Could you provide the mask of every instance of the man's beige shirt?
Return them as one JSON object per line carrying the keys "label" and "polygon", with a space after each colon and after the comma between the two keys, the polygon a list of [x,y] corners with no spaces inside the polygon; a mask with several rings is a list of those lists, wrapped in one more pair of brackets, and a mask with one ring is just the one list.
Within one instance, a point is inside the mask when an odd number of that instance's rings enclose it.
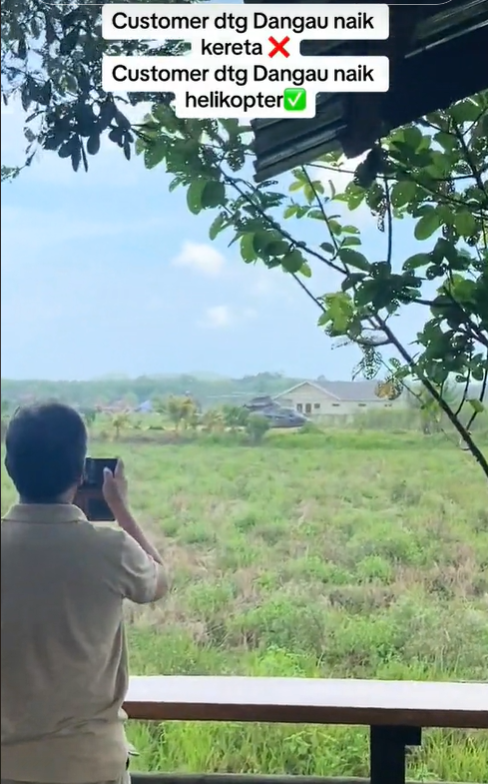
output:
{"label": "man's beige shirt", "polygon": [[116,780],[122,775],[127,756],[122,707],[128,685],[128,670],[122,611],[124,597],[141,604],[154,601],[159,567],[130,536],[120,529],[91,525],[77,507],[70,505],[22,505],[12,507],[1,524],[1,761],[2,779],[63,784]]}

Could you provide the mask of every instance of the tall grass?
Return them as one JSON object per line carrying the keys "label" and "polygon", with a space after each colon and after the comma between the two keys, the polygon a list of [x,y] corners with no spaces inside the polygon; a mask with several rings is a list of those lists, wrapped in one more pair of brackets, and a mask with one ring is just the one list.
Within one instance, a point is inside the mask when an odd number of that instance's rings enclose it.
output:
{"label": "tall grass", "polygon": [[[95,455],[115,451],[126,460],[135,512],[162,549],[173,576],[173,590],[167,602],[147,608],[127,607],[132,672],[140,674],[234,674],[488,681],[488,511],[485,479],[470,457],[440,435],[426,438],[414,431],[398,434],[366,428],[269,434],[261,447],[245,447],[237,440],[206,435],[182,446],[167,444],[94,444]],[[275,725],[180,723],[129,723],[129,736],[142,753],[135,767],[142,770],[219,771],[367,776],[368,772],[367,733],[358,728]],[[423,745],[409,756],[409,777],[420,779],[488,782],[488,732],[426,730]],[[12,488],[2,474],[2,508],[13,500]]]}

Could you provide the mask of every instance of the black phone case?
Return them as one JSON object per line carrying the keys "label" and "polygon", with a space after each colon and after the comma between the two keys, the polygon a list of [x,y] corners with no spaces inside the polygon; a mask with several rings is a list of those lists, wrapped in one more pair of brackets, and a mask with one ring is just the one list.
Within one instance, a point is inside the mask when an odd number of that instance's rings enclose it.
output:
{"label": "black phone case", "polygon": [[88,457],[85,462],[84,479],[82,487],[85,488],[102,489],[104,478],[103,474],[104,468],[108,468],[113,472],[115,471],[118,460],[117,458],[94,458]]}
{"label": "black phone case", "polygon": [[103,496],[102,490],[103,482],[103,472],[104,468],[108,468],[114,473],[117,464],[118,458],[87,458],[85,462],[84,480],[78,491],[78,498],[74,500],[82,507],[88,520],[92,522],[113,522],[115,519]]}

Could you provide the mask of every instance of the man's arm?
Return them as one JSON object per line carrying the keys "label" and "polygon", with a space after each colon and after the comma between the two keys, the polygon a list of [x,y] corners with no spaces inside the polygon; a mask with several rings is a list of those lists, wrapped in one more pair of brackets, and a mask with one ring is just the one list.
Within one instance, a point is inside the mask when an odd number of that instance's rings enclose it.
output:
{"label": "man's arm", "polygon": [[118,524],[142,549],[155,563],[157,575],[155,589],[155,594],[152,601],[156,601],[162,598],[168,592],[168,581],[162,558],[155,546],[152,545],[126,506],[122,503],[120,507],[112,509],[114,515]]}
{"label": "man's arm", "polygon": [[168,581],[161,555],[148,539],[130,512],[127,500],[127,482],[122,461],[119,461],[114,474],[108,469],[104,470],[103,494],[119,526],[128,536],[122,553],[123,582],[125,586],[126,597],[138,603],[144,603],[156,601],[162,598],[168,591]]}

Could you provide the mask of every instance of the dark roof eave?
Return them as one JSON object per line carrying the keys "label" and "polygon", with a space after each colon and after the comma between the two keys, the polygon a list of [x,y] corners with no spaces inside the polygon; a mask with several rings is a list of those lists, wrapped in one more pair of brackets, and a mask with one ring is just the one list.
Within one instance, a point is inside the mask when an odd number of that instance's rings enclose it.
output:
{"label": "dark roof eave", "polygon": [[[458,0],[457,7],[463,5],[463,24],[477,27],[464,34],[449,38],[456,31],[447,29],[445,21],[438,42],[420,51],[412,50],[403,62],[393,91],[384,97],[382,111],[384,133],[412,121],[421,116],[441,108],[445,108],[454,102],[488,87],[488,69],[486,65],[486,52],[488,48],[488,3],[471,0],[463,4]],[[305,120],[296,119],[258,120],[253,122],[255,137],[255,180],[260,182],[315,159],[329,151],[344,150],[344,140],[347,135],[349,123],[358,94],[347,95],[337,93],[320,95],[316,118]],[[330,53],[331,42],[307,42],[306,47],[315,54]],[[468,20],[470,7],[476,14],[476,23]],[[372,146],[367,142],[361,150],[356,149],[354,157]],[[428,84],[425,79],[425,72],[429,72]],[[408,96],[408,100],[401,100],[401,96]]]}

